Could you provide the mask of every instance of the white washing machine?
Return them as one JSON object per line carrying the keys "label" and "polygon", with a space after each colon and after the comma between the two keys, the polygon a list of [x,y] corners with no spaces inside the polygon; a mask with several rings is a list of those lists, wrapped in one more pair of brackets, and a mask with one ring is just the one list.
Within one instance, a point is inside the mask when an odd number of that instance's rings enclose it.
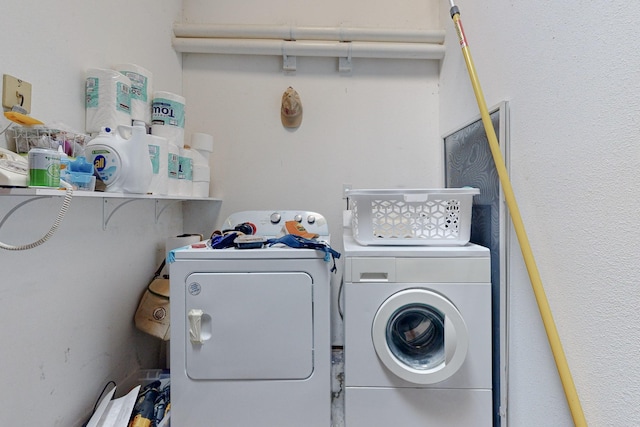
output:
{"label": "white washing machine", "polygon": [[[171,416],[173,425],[185,427],[209,426],[232,427],[330,427],[331,417],[330,270],[333,264],[325,260],[325,252],[312,249],[298,249],[279,245],[270,247],[250,249],[224,249],[194,248],[175,250],[175,260],[170,267],[171,291]],[[329,241],[328,227],[324,217],[318,213],[294,211],[251,211],[234,214],[226,220],[223,229],[245,222],[255,223],[257,235],[272,237],[280,232],[285,221],[297,219],[309,232],[321,235],[318,240]]]}
{"label": "white washing machine", "polygon": [[427,427],[491,427],[493,423],[492,390],[491,268],[489,249],[473,244],[457,247],[413,246],[362,246],[357,244],[345,228],[344,244],[345,266],[344,272],[345,382],[345,427]]}

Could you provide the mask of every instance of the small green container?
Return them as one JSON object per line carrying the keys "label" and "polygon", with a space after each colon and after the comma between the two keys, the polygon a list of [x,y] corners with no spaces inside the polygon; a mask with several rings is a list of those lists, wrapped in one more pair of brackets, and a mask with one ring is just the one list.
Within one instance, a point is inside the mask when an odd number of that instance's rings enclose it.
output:
{"label": "small green container", "polygon": [[29,187],[49,187],[58,188],[60,185],[60,155],[57,151],[35,148],[30,150],[28,154],[29,174]]}

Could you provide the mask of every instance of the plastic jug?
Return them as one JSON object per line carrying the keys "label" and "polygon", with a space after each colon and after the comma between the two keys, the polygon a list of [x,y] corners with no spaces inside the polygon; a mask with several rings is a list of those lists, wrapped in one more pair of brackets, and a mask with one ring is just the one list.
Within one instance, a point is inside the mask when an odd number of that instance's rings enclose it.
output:
{"label": "plastic jug", "polygon": [[[144,122],[134,121],[133,126],[118,126],[117,133],[109,128],[103,128],[99,135],[87,144],[85,152],[92,163],[97,174],[104,183],[108,192],[115,192],[145,194],[149,188],[153,173],[152,165],[146,140],[146,128]],[[131,135],[128,139],[121,135],[126,131],[130,131]]]}

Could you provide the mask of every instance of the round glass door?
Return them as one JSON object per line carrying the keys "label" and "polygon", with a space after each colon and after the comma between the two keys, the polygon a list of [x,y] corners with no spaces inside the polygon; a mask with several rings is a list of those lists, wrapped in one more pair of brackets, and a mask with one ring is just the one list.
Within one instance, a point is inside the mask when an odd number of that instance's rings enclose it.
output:
{"label": "round glass door", "polygon": [[464,362],[468,348],[468,335],[465,323],[457,308],[448,300],[435,292],[424,289],[406,289],[391,296],[379,308],[374,319],[372,332],[374,347],[379,358],[386,367],[397,376],[409,382],[420,384],[431,384],[443,381],[457,372]]}

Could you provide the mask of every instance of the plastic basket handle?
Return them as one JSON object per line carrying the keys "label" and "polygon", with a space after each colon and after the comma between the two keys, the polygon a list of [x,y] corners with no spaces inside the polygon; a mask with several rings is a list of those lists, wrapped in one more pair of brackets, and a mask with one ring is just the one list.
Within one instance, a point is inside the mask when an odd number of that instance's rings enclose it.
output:
{"label": "plastic basket handle", "polygon": [[425,202],[429,199],[429,194],[427,193],[418,193],[414,194],[404,194],[404,201],[407,202]]}

